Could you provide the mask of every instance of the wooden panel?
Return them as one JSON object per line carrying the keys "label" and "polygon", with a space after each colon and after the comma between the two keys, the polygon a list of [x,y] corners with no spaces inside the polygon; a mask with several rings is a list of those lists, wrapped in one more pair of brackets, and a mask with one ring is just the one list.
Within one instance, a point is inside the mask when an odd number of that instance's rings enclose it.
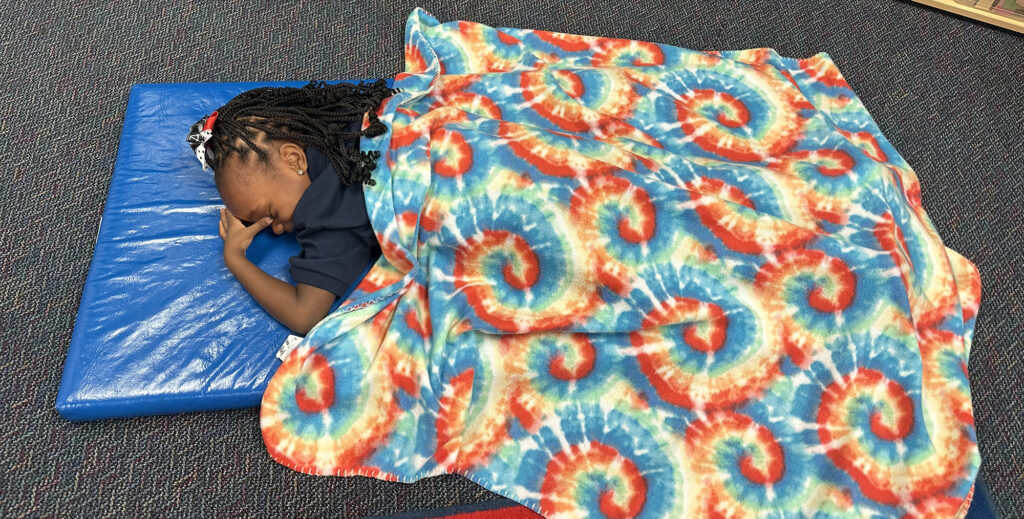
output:
{"label": "wooden panel", "polygon": [[[1024,34],[1024,21],[1019,20],[991,12],[987,10],[961,4],[951,0],[913,0],[915,2],[951,12],[977,20],[988,23]],[[990,6],[996,2],[983,0],[979,4]]]}

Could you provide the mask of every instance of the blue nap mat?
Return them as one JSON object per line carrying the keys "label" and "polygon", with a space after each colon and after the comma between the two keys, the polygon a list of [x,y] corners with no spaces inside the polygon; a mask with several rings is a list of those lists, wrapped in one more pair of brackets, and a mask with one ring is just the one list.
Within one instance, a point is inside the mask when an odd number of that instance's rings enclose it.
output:
{"label": "blue nap mat", "polygon": [[[243,91],[262,86],[303,86],[309,82],[234,83],[137,84],[131,90],[112,179],[57,396],[56,409],[67,420],[78,421],[259,406],[266,385],[281,362],[274,355],[291,332],[267,313],[245,290],[224,265],[218,228],[221,203],[210,169],[204,172],[185,140],[190,125]],[[268,229],[256,236],[247,252],[249,259],[271,276],[291,282],[288,259],[301,251],[292,232],[276,236]],[[332,310],[348,299],[348,293],[336,300]],[[344,80],[354,84],[371,80]],[[364,267],[360,280],[373,264]]]}

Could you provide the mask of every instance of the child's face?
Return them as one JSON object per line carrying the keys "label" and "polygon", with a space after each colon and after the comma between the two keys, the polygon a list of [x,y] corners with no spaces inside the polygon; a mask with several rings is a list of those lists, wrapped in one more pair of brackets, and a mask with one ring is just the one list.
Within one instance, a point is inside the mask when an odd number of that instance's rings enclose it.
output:
{"label": "child's face", "polygon": [[261,164],[256,158],[254,153],[247,153],[245,162],[235,154],[225,158],[220,170],[224,179],[219,187],[220,194],[228,210],[247,225],[269,215],[273,220],[271,227],[276,234],[293,231],[292,214],[300,198],[310,183],[306,169],[307,164],[304,149],[295,143],[273,141],[262,144],[268,153],[269,164]]}

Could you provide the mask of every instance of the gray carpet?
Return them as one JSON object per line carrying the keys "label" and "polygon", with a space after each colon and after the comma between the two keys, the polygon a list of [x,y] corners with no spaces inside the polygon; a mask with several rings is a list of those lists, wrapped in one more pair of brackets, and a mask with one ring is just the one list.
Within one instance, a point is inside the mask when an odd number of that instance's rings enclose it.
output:
{"label": "gray carpet", "polygon": [[274,9],[257,8],[253,2],[224,0],[182,3],[93,1],[14,3],[0,10],[0,158],[5,178],[0,199],[0,369],[6,424],[0,430],[0,517],[77,516],[266,516],[359,517],[485,500],[496,496],[460,476],[442,476],[407,485],[364,478],[311,477],[271,462],[260,438],[257,409],[81,423],[68,423],[54,411],[55,398],[111,176],[128,92],[133,83],[330,79],[392,77],[402,70],[403,23],[414,6],[421,6],[444,22],[462,19],[486,24],[655,41],[696,49],[728,49],[769,46],[796,58],[828,51],[883,130],[921,177],[925,206],[947,245],[976,263],[983,278],[983,301],[969,367],[985,478],[1004,517],[1024,517],[1024,417],[1022,349],[1024,299],[1021,201],[1024,197],[1024,37],[915,4],[880,0],[821,2],[624,2],[611,0],[565,5],[552,1],[479,1],[457,9],[452,2],[281,3]]}

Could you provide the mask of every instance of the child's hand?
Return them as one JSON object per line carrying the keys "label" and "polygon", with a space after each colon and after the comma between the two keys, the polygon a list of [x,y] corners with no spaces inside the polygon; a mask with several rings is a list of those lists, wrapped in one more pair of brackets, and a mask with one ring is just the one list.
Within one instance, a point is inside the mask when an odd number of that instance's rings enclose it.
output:
{"label": "child's hand", "polygon": [[222,208],[219,229],[219,235],[224,241],[224,252],[225,256],[232,254],[240,254],[244,257],[246,251],[255,235],[263,229],[270,225],[272,221],[271,217],[266,217],[258,221],[247,227],[226,208]]}

